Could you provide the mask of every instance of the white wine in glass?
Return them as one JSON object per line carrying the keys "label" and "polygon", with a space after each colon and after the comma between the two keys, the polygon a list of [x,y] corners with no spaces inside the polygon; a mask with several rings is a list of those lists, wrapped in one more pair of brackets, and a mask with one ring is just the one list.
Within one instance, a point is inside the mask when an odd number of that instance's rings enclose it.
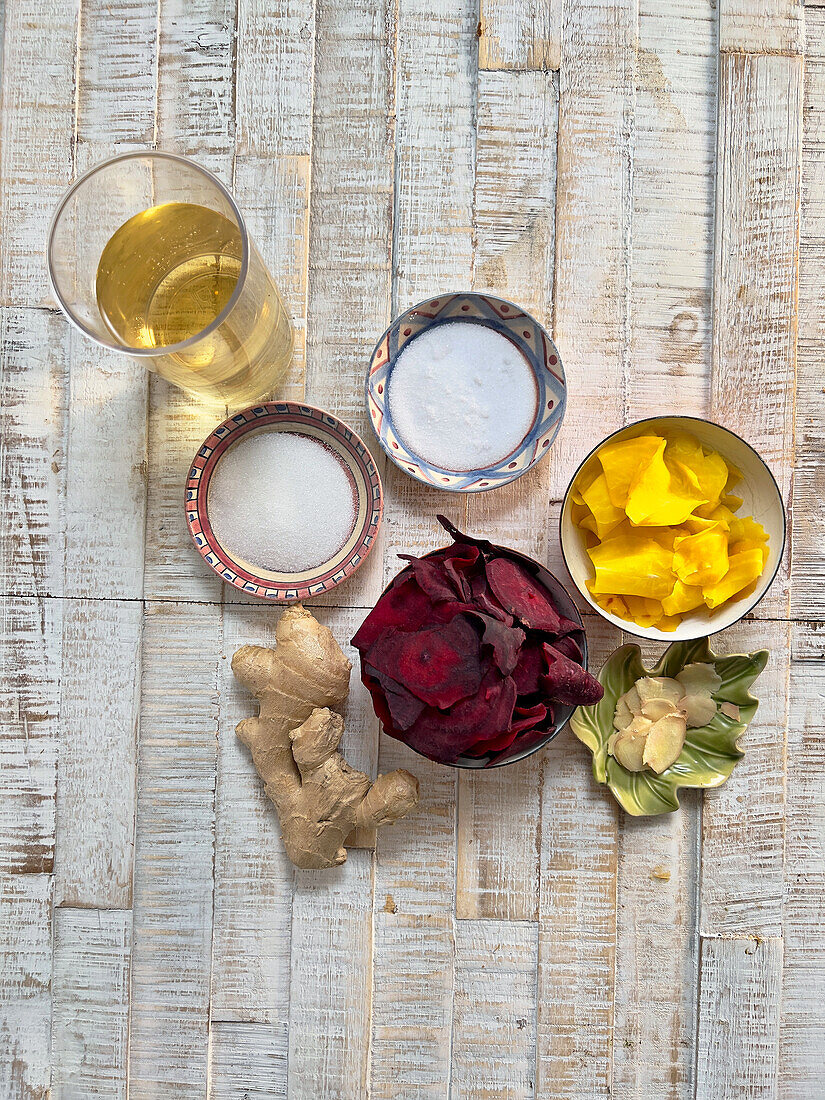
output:
{"label": "white wine in glass", "polygon": [[[235,202],[215,177],[183,158],[150,152],[117,157],[84,175],[67,194],[56,214],[49,245],[50,274],[57,297],[72,321],[98,342],[136,356],[174,384],[234,407],[250,404],[277,388],[288,368],[293,350],[293,328],[281,296],[249,237]],[[168,193],[169,201],[151,202]]]}

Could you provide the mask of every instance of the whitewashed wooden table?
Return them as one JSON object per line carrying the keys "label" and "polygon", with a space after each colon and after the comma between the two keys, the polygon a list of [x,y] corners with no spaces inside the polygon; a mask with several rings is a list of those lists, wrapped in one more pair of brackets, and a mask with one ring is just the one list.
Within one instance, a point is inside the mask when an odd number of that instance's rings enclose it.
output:
{"label": "whitewashed wooden table", "polygon": [[[825,706],[823,263],[825,259],[825,5],[782,0],[480,0],[362,0],[110,0],[7,1],[3,9],[0,252],[0,476],[0,1100],[343,1098],[810,1099],[825,1097],[825,799],[822,742]],[[712,418],[737,430],[766,456],[781,483],[791,524],[787,558],[768,598],[719,644],[772,650],[744,760],[720,791],[684,797],[680,813],[648,821],[628,820],[592,782],[587,752],[567,733],[527,762],[479,777],[428,764],[379,732],[359,684],[348,705],[347,755],[362,768],[409,766],[422,780],[419,812],[334,873],[295,873],[284,859],[271,809],[232,728],[253,706],[230,676],[228,658],[240,643],[272,640],[277,611],[222,588],[189,546],[182,508],[183,477],[195,448],[221,415],[73,334],[49,298],[42,247],[54,202],[76,173],[116,151],[149,145],[190,154],[229,181],[297,319],[298,349],[287,392],[333,410],[373,441],[363,410],[363,378],[369,348],[395,312],[432,293],[472,286],[515,298],[551,326],[567,367],[571,402],[551,458],[511,487],[469,498],[433,493],[385,465],[386,513],[380,546],[359,575],[313,609],[346,640],[407,552],[443,543],[434,513],[539,557],[563,575],[555,529],[560,497],[577,462],[600,438],[629,420],[673,410]],[[621,637],[593,616],[586,619],[596,666]]]}

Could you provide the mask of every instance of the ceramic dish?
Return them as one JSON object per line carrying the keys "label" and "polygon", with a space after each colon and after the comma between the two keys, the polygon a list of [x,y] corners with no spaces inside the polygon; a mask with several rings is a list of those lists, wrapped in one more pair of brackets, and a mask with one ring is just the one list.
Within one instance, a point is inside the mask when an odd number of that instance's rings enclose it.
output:
{"label": "ceramic dish", "polygon": [[[429,299],[420,303],[396,318],[380,339],[372,353],[366,383],[366,399],[370,420],[382,447],[398,467],[421,482],[443,490],[462,492],[485,491],[511,482],[535,465],[547,452],[560,427],[565,410],[566,394],[565,376],[558,351],[548,334],[537,321],[515,304],[492,296],[472,293],[455,293]],[[390,376],[397,357],[409,341],[434,326],[458,320],[484,325],[505,336],[520,350],[533,372],[538,390],[537,408],[533,424],[516,449],[494,465],[479,469],[458,471],[441,468],[426,462],[408,448],[395,429],[389,411],[387,396]]]}
{"label": "ceramic dish", "polygon": [[[604,696],[597,705],[577,708],[570,721],[572,731],[593,753],[593,776],[600,784],[607,784],[617,800],[628,813],[635,816],[650,816],[674,811],[679,807],[678,792],[680,788],[713,788],[725,782],[744,753],[737,743],[756,713],[758,702],[748,689],[767,664],[768,651],[718,656],[710,650],[707,638],[671,644],[654,668],[649,670],[643,666],[639,647],[634,644],[622,646],[611,655],[597,676],[604,688]],[[684,747],[675,762],[659,775],[647,769],[640,772],[627,771],[607,750],[608,739],[614,732],[613,720],[617,701],[638,679],[647,676],[675,677],[685,666],[695,662],[712,664],[723,682],[713,696],[718,712],[706,726],[688,729]],[[724,701],[739,707],[739,719],[731,718],[717,708]]]}
{"label": "ceramic dish", "polygon": [[[382,516],[382,489],[379,476],[369,451],[355,432],[329,413],[311,406],[289,402],[276,402],[257,405],[235,414],[216,427],[197,452],[190,469],[185,492],[186,517],[190,533],[201,556],[220,578],[245,593],[273,601],[291,603],[329,591],[354,573],[372,549]],[[209,482],[216,465],[229,448],[249,433],[260,431],[284,431],[306,435],[330,447],[340,459],[352,483],[356,505],[356,519],[349,537],[332,559],[313,569],[297,574],[271,572],[234,558],[217,542],[209,522],[208,505]]]}
{"label": "ceramic dish", "polygon": [[[560,541],[565,564],[578,590],[599,615],[632,636],[664,641],[682,641],[695,639],[724,630],[740,620],[762,599],[776,575],[783,556],[785,541],[785,512],[779,488],[770,470],[755,450],[734,433],[719,425],[693,417],[670,416],[651,418],[637,422],[609,436],[593,449],[577,470],[566,490],[560,521]],[[733,491],[744,500],[738,514],[752,517],[762,525],[769,536],[769,558],[751,593],[738,599],[734,598],[712,611],[703,609],[683,614],[681,623],[672,631],[666,632],[654,627],[643,627],[605,611],[591,597],[585,583],[596,575],[586,551],[584,537],[571,518],[571,489],[589,464],[596,462],[596,452],[606,443],[661,429],[678,430],[692,434],[703,444],[716,451],[740,470],[743,476]]]}
{"label": "ceramic dish", "polygon": [[[586,632],[578,608],[566,589],[552,573],[536,561],[512,549],[495,546],[493,548],[501,551],[524,564],[550,592],[559,613],[579,625],[581,629],[582,668],[587,669],[588,653]],[[490,755],[477,757],[466,755],[459,756],[455,762],[437,761],[444,766],[465,769],[492,769],[518,762],[536,753],[556,737],[567,724],[576,707],[559,703],[553,703],[556,720],[556,728],[536,742],[520,749],[515,746],[512,755],[506,755],[489,764]],[[409,565],[398,576],[411,572]],[[429,760],[423,753],[416,753]],[[392,586],[392,581],[385,592]],[[412,752],[417,752],[411,745]]]}

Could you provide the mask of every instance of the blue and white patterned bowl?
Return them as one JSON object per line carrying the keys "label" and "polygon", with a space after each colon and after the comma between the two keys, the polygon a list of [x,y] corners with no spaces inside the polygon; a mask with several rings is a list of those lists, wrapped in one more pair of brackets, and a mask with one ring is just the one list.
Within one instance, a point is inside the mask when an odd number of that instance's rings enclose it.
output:
{"label": "blue and white patterned bowl", "polygon": [[[397,317],[380,339],[372,354],[366,384],[366,398],[370,421],[383,448],[396,465],[421,482],[443,490],[462,492],[486,491],[513,481],[535,465],[547,452],[561,425],[566,405],[565,376],[558,351],[547,332],[536,320],[513,303],[487,294],[460,292],[427,299]],[[426,462],[408,448],[395,429],[389,413],[388,384],[395,361],[408,342],[429,328],[459,319],[485,325],[506,337],[520,350],[533,370],[538,389],[537,411],[533,425],[517,448],[495,465],[475,470],[457,471],[440,468]]]}

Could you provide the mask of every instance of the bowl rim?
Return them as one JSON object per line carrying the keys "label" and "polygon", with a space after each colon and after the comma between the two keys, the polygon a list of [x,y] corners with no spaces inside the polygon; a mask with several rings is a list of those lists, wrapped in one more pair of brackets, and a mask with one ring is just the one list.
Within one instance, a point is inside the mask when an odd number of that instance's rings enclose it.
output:
{"label": "bowl rim", "polygon": [[[779,485],[771,469],[756,449],[747,441],[730,428],[707,418],[683,414],[660,414],[639,419],[613,431],[593,447],[578,465],[569,482],[563,496],[558,523],[558,537],[563,561],[568,574],[579,593],[596,612],[607,622],[633,637],[651,641],[687,642],[713,636],[735,625],[747,616],[762,601],[774,582],[782,563],[787,543],[787,513]],[[767,473],[776,492],[782,516],[782,538],[773,571],[760,595],[749,604],[735,620],[713,629],[705,629],[689,636],[676,638],[654,628],[640,628],[637,624],[610,616],[594,602],[579,584],[568,562],[563,532],[565,515],[571,490],[582,468],[602,446],[618,435],[644,424],[662,420],[685,421],[712,426],[732,436],[750,450]]]}
{"label": "bowl rim", "polygon": [[[524,760],[538,752],[558,736],[568,724],[577,706],[564,705],[569,712],[544,739],[510,757],[491,764],[485,764],[485,757],[476,757],[462,756],[454,762],[435,760],[411,746],[400,738],[395,738],[417,755],[437,765],[470,771],[488,772]],[[578,622],[582,636],[582,668],[588,671],[588,659],[589,655],[586,629],[580,610],[567,588],[548,567],[525,554],[512,548],[490,543],[492,548],[514,556],[548,574],[564,593],[568,600]],[[413,569],[410,564],[406,564],[387,584],[378,599],[382,598],[402,574]],[[439,547],[422,556],[425,559],[445,548]],[[379,722],[379,727],[384,736],[392,736],[384,731]]]}
{"label": "bowl rim", "polygon": [[[308,600],[332,590],[355,573],[373,550],[383,518],[384,493],[379,471],[371,452],[357,433],[335,414],[306,402],[292,401],[263,401],[233,412],[211,430],[197,449],[189,466],[184,487],[184,505],[188,532],[200,556],[221,581],[248,595],[273,603],[286,605]],[[367,500],[367,511],[361,536],[331,577],[321,580],[309,577],[290,585],[249,572],[249,578],[227,576],[227,566],[218,559],[217,563],[209,560],[209,555],[216,555],[215,547],[232,560],[226,549],[202,528],[201,512],[207,506],[202,494],[208,491],[208,475],[205,490],[200,475],[208,458],[219,445],[245,424],[252,425],[239,438],[253,430],[256,420],[262,428],[274,422],[269,418],[278,415],[278,423],[294,423],[298,428],[309,421],[333,440],[350,444],[355,456],[360,457],[368,489],[372,489],[372,501]],[[209,448],[209,440],[226,432],[215,447]]]}
{"label": "bowl rim", "polygon": [[[459,289],[432,294],[401,311],[391,320],[374,344],[369,356],[365,379],[364,392],[368,421],[383,451],[404,474],[431,488],[444,492],[465,494],[487,492],[511,483],[526,473],[546,457],[549,453],[566,415],[568,383],[562,357],[550,332],[532,313],[516,302],[492,293]],[[558,404],[559,411],[549,443],[536,454],[529,464],[507,476],[497,478],[493,484],[475,487],[445,484],[436,485],[431,480],[412,470],[385,443],[370,414],[371,378],[376,353],[396,325],[405,317],[440,299],[452,299],[456,297],[492,301],[509,307],[528,318],[543,335],[556,357],[562,389],[562,394]],[[454,477],[461,474],[497,470],[502,460],[474,471],[456,471],[427,462],[410,451],[417,461],[442,474]],[[537,403],[536,415],[530,428],[516,448],[506,458],[519,451],[527,438],[541,421],[542,410]],[[467,318],[467,322],[487,325],[484,319]],[[462,320],[459,318],[450,318],[446,320]]]}

